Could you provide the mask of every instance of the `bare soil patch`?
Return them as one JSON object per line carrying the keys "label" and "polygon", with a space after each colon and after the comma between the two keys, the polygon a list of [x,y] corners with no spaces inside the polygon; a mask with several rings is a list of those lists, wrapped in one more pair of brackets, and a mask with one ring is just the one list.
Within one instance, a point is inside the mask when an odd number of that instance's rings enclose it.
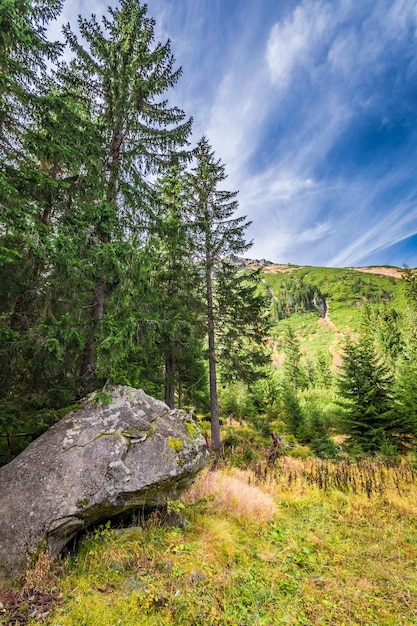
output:
{"label": "bare soil patch", "polygon": [[361,268],[352,268],[362,272],[397,278],[402,278],[402,272],[399,268],[385,267],[365,267]]}

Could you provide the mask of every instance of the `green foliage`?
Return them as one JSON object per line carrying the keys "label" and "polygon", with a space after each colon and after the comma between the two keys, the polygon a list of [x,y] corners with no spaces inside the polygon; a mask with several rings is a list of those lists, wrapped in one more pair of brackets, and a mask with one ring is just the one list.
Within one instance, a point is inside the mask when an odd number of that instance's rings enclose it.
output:
{"label": "green foliage", "polygon": [[342,409],[341,417],[344,430],[349,436],[349,446],[358,445],[365,452],[375,452],[379,450],[382,442],[386,440],[398,446],[403,436],[408,434],[406,425],[396,418],[393,405],[392,378],[387,367],[382,363],[369,341],[363,340],[357,343],[347,340],[343,360],[343,365],[338,382],[340,395],[338,403]]}
{"label": "green foliage", "polygon": [[405,267],[402,273],[403,278],[404,282],[404,291],[408,304],[413,311],[417,313],[417,274],[416,270],[410,269],[409,267]]}
{"label": "green foliage", "polygon": [[[395,302],[395,307],[398,313],[405,313],[406,303],[401,279],[380,275],[376,273],[368,274],[355,269],[314,267],[305,267],[291,266],[285,271],[274,273],[265,273],[264,278],[267,284],[272,290],[274,297],[287,290],[291,292],[297,289],[297,284],[306,284],[315,289],[326,302],[331,319],[342,332],[348,328],[359,331],[362,308],[368,304],[372,307]],[[304,318],[314,314],[307,312],[300,314],[297,310],[308,311],[307,308],[294,309],[289,319],[294,317],[298,320],[297,325],[301,324]],[[286,323],[282,322],[277,324],[277,330]],[[314,316],[316,322],[319,315],[318,311]]]}
{"label": "green foliage", "polygon": [[250,427],[243,426],[237,427],[231,427],[225,426],[222,428],[223,440],[223,457],[234,467],[245,467],[250,464],[265,459],[265,449],[270,443],[269,437],[266,441],[262,434]]}
{"label": "green foliage", "polygon": [[111,524],[111,520],[109,520],[103,524],[98,525],[94,530],[93,533],[93,537],[95,541],[99,540],[108,539],[114,536],[114,529],[112,529]]}
{"label": "green foliage", "polygon": [[392,372],[395,372],[396,363],[404,348],[402,332],[403,329],[401,324],[402,320],[395,308],[389,308],[385,305],[374,306],[366,305],[362,308],[361,329],[361,337],[366,339],[372,343],[377,352],[386,362]]}
{"label": "green foliage", "polygon": [[111,404],[112,400],[111,396],[108,394],[103,390],[99,391],[94,394],[93,401],[98,404],[102,404],[103,406],[107,406]]}
{"label": "green foliage", "polygon": [[287,318],[294,313],[302,313],[317,310],[321,316],[325,315],[326,309],[325,298],[317,287],[305,281],[303,275],[298,275],[287,274],[278,281],[274,283],[274,295],[271,307],[271,315],[274,322]]}
{"label": "green foliage", "polygon": [[[176,395],[178,404],[192,404],[196,398],[196,391],[204,392],[206,387],[205,372],[202,356],[204,335],[204,299],[201,293],[201,281],[197,266],[194,262],[193,224],[190,215],[190,185],[185,173],[179,166],[172,166],[158,184],[156,190],[158,201],[156,208],[156,219],[151,229],[151,245],[156,250],[153,258],[152,287],[158,297],[155,301],[153,311],[157,325],[155,344],[163,359],[165,372],[165,402],[173,409]],[[204,379],[204,385],[198,383]]]}
{"label": "green foliage", "polygon": [[[161,304],[163,288],[160,281],[158,294],[152,291],[154,262],[159,252],[150,244],[155,222],[161,219],[150,173],[157,174],[174,161],[183,159],[191,123],[178,108],[166,106],[165,94],[177,81],[181,72],[175,69],[169,43],[154,43],[154,22],[147,14],[147,6],[128,0],[108,12],[100,27],[95,18],[79,20],[82,44],[66,25],[64,31],[75,58],[46,77],[45,57],[52,61],[61,48],[46,41],[43,25],[58,13],[62,3],[42,0],[35,5],[11,0],[0,7],[2,48],[0,54],[4,81],[0,85],[1,166],[0,173],[0,281],[3,287],[0,308],[0,385],[4,418],[0,434],[8,437],[8,458],[17,451],[16,442],[27,442],[49,425],[64,407],[88,391],[102,387],[107,381],[144,387],[159,397],[164,384],[161,352],[153,349],[161,339],[162,318],[155,303]],[[205,369],[193,367],[193,377],[182,374],[183,400],[195,400],[193,393],[186,398],[185,390],[192,387],[205,396],[198,384]],[[202,361],[194,320],[185,329],[194,342],[193,361]],[[181,360],[182,373],[191,354],[190,350]]]}
{"label": "green foliage", "polygon": [[264,377],[256,381],[251,387],[251,394],[256,407],[259,413],[266,413],[271,417],[276,416],[276,412],[280,401],[282,377],[279,371],[271,368],[267,368]]}
{"label": "green foliage", "polygon": [[[213,489],[204,491],[205,479],[197,485],[203,497],[186,498],[181,513],[189,523],[183,528],[162,526],[158,519],[138,527],[116,530],[111,537],[86,538],[77,554],[58,563],[64,574],[56,584],[62,593],[61,601],[43,618],[45,625],[106,624],[184,626],[206,624],[258,626],[269,624],[380,624],[385,625],[414,623],[417,606],[414,590],[416,586],[417,535],[413,507],[416,499],[415,476],[405,462],[397,467],[382,463],[332,463],[310,459],[282,459],[264,474],[226,469],[215,473],[222,476],[219,485],[231,490],[226,509],[216,490],[216,482],[212,479]],[[280,503],[272,519],[261,518],[266,496]],[[238,507],[242,502],[248,506],[257,499],[261,508],[251,516],[242,514]]]}
{"label": "green foliage", "polygon": [[[201,137],[194,154],[196,162],[190,176],[192,193],[191,202],[195,258],[204,278],[205,318],[208,347],[208,357],[212,448],[218,453],[221,447],[217,381],[219,363],[223,363],[230,376],[248,380],[259,375],[259,368],[265,363],[264,348],[266,333],[260,320],[264,313],[264,299],[258,292],[259,275],[239,276],[237,268],[225,261],[226,257],[244,252],[250,247],[245,238],[245,231],[250,224],[244,216],[234,217],[238,204],[236,197],[237,193],[221,189],[226,178],[225,167],[214,155],[206,137]],[[238,361],[243,361],[243,367]]]}
{"label": "green foliage", "polygon": [[333,440],[327,419],[324,413],[316,406],[312,406],[307,418],[309,433],[309,446],[314,454],[319,458],[337,458],[339,451]]}
{"label": "green foliage", "polygon": [[314,384],[319,387],[323,388],[330,389],[333,383],[333,375],[330,368],[330,355],[325,353],[324,351],[320,351],[318,355],[314,371]]}
{"label": "green foliage", "polygon": [[226,261],[221,263],[216,266],[214,285],[215,292],[214,307],[216,322],[217,356],[220,370],[223,376],[230,380],[239,380],[249,384],[260,378],[264,378],[266,366],[270,364],[270,351],[267,344],[269,333],[268,313],[270,302],[270,296],[265,291],[261,282],[262,278],[260,271],[238,271],[235,265]]}
{"label": "green foliage", "polygon": [[291,386],[295,389],[306,387],[308,383],[306,374],[301,365],[301,357],[300,344],[295,334],[293,327],[288,324],[285,329],[284,342],[284,363],[283,370],[287,385]]}
{"label": "green foliage", "polygon": [[[401,424],[403,424],[404,430],[408,432],[414,439],[417,439],[417,362],[414,357],[412,360],[404,359],[401,363],[399,367],[395,385],[394,401],[395,401],[394,409]],[[417,358],[417,351],[415,355]]]}
{"label": "green foliage", "polygon": [[[109,305],[112,296],[117,295],[122,266],[125,272],[132,266],[120,263],[120,255],[124,256],[126,233],[130,231],[132,238],[126,254],[139,247],[139,229],[153,213],[149,205],[151,190],[144,173],[151,171],[156,172],[171,162],[176,150],[184,147],[192,124],[179,109],[167,107],[165,100],[158,102],[159,98],[178,81],[181,71],[173,69],[173,59],[169,43],[154,45],[154,21],[147,16],[147,7],[131,0],[123,0],[117,9],[109,8],[109,17],[103,18],[101,27],[93,15],[90,20],[80,18],[79,29],[86,46],[82,45],[67,25],[63,30],[77,60],[61,67],[60,76],[67,90],[75,94],[82,91],[88,99],[89,112],[100,131],[101,168],[97,173],[97,210],[90,223],[97,247],[91,267],[91,303],[88,339],[85,343],[81,371],[86,387],[94,386],[100,378],[108,377],[106,353],[117,354],[122,338],[131,336],[133,329],[127,333],[120,326],[120,318]],[[88,171],[96,166],[96,161],[85,163]],[[104,342],[102,335],[103,323],[107,323],[107,332]],[[132,297],[128,304],[134,309],[134,301]],[[125,301],[129,291],[123,293]]]}
{"label": "green foliage", "polygon": [[238,421],[256,418],[257,412],[252,395],[248,387],[242,382],[237,382],[222,385],[219,394],[219,404],[222,416],[226,420],[233,419]]}
{"label": "green foliage", "polygon": [[293,386],[289,384],[285,381],[283,385],[282,396],[282,417],[287,427],[289,433],[294,436],[304,438],[305,417],[298,398],[297,393]]}
{"label": "green foliage", "polygon": [[178,500],[168,500],[166,504],[167,512],[168,514],[172,513],[181,514],[185,509],[185,504],[182,502]]}

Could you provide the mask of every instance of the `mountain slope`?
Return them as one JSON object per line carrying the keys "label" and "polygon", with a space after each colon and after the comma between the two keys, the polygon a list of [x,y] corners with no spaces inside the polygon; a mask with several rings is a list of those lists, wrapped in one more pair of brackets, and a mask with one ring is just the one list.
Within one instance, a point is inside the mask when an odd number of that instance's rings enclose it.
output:
{"label": "mountain slope", "polygon": [[363,322],[364,310],[378,311],[378,315],[404,316],[406,309],[406,303],[400,269],[392,267],[334,268],[275,264],[269,262],[246,259],[243,266],[250,268],[261,267],[265,284],[271,295],[272,336],[274,351],[274,362],[278,367],[282,361],[284,328],[288,323],[295,328],[302,352],[308,358],[315,359],[319,352],[327,352],[331,353],[333,368],[340,364],[340,346],[346,335],[356,336]]}

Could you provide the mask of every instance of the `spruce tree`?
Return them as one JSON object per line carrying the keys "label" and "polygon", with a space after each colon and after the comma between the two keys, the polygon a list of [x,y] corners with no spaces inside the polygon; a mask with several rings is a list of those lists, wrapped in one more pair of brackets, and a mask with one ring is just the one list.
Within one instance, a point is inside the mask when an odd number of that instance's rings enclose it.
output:
{"label": "spruce tree", "polygon": [[334,458],[337,453],[337,448],[331,436],[331,433],[325,416],[321,409],[313,403],[309,408],[308,413],[308,429],[310,438],[309,445],[312,451],[320,458]]}
{"label": "spruce tree", "polygon": [[332,372],[329,365],[330,357],[329,353],[325,353],[324,351],[320,351],[317,358],[315,369],[315,385],[325,388],[329,389],[332,385],[333,381],[333,377]]}
{"label": "spruce tree", "polygon": [[218,372],[217,331],[220,321],[216,316],[216,270],[226,256],[245,252],[251,246],[245,241],[244,234],[250,223],[243,216],[233,217],[238,208],[237,192],[225,191],[222,186],[226,178],[225,166],[216,158],[205,136],[199,142],[195,151],[196,165],[193,169],[191,178],[193,189],[193,204],[196,258],[200,265],[204,284],[206,308],[206,323],[208,343],[209,384],[210,394],[211,436],[213,450],[218,455],[221,449],[221,442],[217,383]]}
{"label": "spruce tree", "polygon": [[284,357],[283,372],[288,385],[289,385],[294,389],[298,389],[306,386],[306,377],[301,365],[301,354],[300,343],[292,326],[288,323],[287,323],[284,334]]}
{"label": "spruce tree", "polygon": [[404,282],[404,289],[407,301],[411,309],[417,312],[417,270],[405,266],[403,270],[402,275]]}
{"label": "spruce tree", "polygon": [[388,368],[379,358],[370,342],[366,338],[355,343],[349,339],[345,343],[342,367],[340,373],[338,383],[340,397],[338,403],[342,410],[341,419],[343,430],[349,437],[349,447],[354,447],[365,452],[377,452],[384,441],[397,445],[404,434],[404,430],[396,417],[393,407],[393,380]]}
{"label": "spruce tree", "polygon": [[182,404],[184,400],[184,391],[195,383],[190,375],[193,371],[201,377],[201,371],[196,362],[201,361],[204,326],[202,322],[203,302],[199,289],[200,277],[193,255],[193,227],[190,217],[190,194],[189,181],[184,172],[178,165],[173,165],[157,185],[157,204],[155,208],[156,219],[153,228],[151,245],[154,249],[154,269],[152,275],[152,286],[158,296],[155,302],[155,317],[158,328],[157,349],[161,351],[164,364],[164,398],[169,407],[174,408],[176,395],[178,404]]}
{"label": "spruce tree", "polygon": [[405,267],[403,271],[404,289],[409,310],[405,318],[405,326],[403,336],[403,351],[397,374],[395,393],[396,409],[399,414],[399,418],[403,420],[408,426],[410,434],[416,439],[417,437],[417,273],[416,269],[412,269]]}
{"label": "spruce tree", "polygon": [[395,409],[398,421],[401,423],[403,432],[407,435],[410,442],[417,440],[417,348],[412,359],[404,358],[400,363],[395,383]]}
{"label": "spruce tree", "polygon": [[385,360],[393,372],[395,372],[396,364],[399,357],[404,349],[400,327],[400,317],[395,309],[384,306],[379,308],[376,315],[375,344],[378,351]]}
{"label": "spruce tree", "polygon": [[398,419],[404,424],[405,430],[407,428],[411,439],[417,440],[417,287],[416,274],[407,269],[404,275],[405,279],[405,289],[409,310],[405,318],[405,322],[403,330],[403,350],[398,364],[395,385],[395,409],[398,415]]}
{"label": "spruce tree", "polygon": [[[8,179],[16,190],[14,202],[7,206],[3,214],[5,225],[0,243],[10,256],[7,262],[0,266],[0,280],[3,288],[0,309],[1,328],[0,337],[0,386],[2,399],[0,410],[20,422],[19,431],[38,435],[60,415],[55,411],[70,403],[78,394],[78,374],[81,339],[79,326],[80,312],[88,303],[83,300],[82,261],[76,243],[85,234],[78,210],[80,160],[93,152],[94,135],[89,139],[85,127],[78,124],[79,116],[69,98],[58,93],[50,81],[42,95],[38,95],[36,108],[32,108],[32,125],[19,137],[22,154],[15,168],[8,168]],[[87,202],[85,189],[82,195]]]}
{"label": "spruce tree", "polygon": [[56,61],[62,49],[62,44],[47,41],[45,33],[47,23],[58,16],[62,8],[63,0],[9,0],[0,3],[0,151],[2,165],[10,164],[19,151],[20,139],[31,120],[32,107],[36,105],[42,75],[46,70],[46,61]]}
{"label": "spruce tree", "polygon": [[270,296],[264,287],[262,280],[261,270],[240,270],[228,258],[216,266],[214,308],[216,321],[216,335],[218,348],[217,355],[221,374],[227,381],[238,380],[248,385],[265,376],[265,367],[270,364],[270,351],[268,347],[268,343]]}
{"label": "spruce tree", "polygon": [[298,398],[296,390],[292,384],[285,378],[284,378],[282,386],[282,400],[283,418],[289,433],[296,437],[300,435],[305,422],[305,417]]}
{"label": "spruce tree", "polygon": [[[62,187],[56,174],[49,170],[57,136],[51,132],[46,101],[47,85],[47,61],[56,61],[63,46],[48,41],[45,35],[47,22],[59,15],[62,4],[60,0],[19,1],[11,0],[0,4],[0,282],[2,289],[0,304],[0,411],[5,432],[10,443],[8,454],[11,455],[16,433],[34,435],[45,425],[45,420],[37,414],[50,404],[45,391],[44,374],[54,368],[52,343],[42,328],[45,299],[48,289],[46,285],[51,267],[50,254],[53,243],[53,234],[49,218],[51,205],[62,200]],[[55,386],[51,381],[47,392],[52,396]]]}
{"label": "spruce tree", "polygon": [[[169,107],[163,97],[166,91],[174,86],[181,74],[181,69],[174,69],[174,61],[169,42],[154,44],[155,21],[147,15],[147,6],[134,0],[123,0],[117,8],[109,8],[109,15],[102,18],[102,28],[93,15],[89,20],[79,17],[79,30],[86,44],[80,43],[68,24],[63,31],[76,58],[61,71],[63,85],[85,102],[100,132],[101,138],[101,169],[97,175],[96,188],[99,192],[96,202],[89,207],[90,233],[95,246],[95,259],[90,258],[91,282],[90,320],[85,332],[87,337],[80,372],[87,389],[93,387],[107,376],[106,366],[100,367],[100,348],[114,344],[114,333],[120,333],[117,320],[105,306],[117,288],[126,266],[121,266],[120,260],[129,256],[129,241],[136,247],[143,247],[143,231],[152,212],[152,196],[148,177],[148,173],[157,173],[171,162],[172,156],[176,151],[183,151],[191,128],[191,120],[186,120],[183,112],[175,107]],[[97,163],[85,163],[87,171]]]}

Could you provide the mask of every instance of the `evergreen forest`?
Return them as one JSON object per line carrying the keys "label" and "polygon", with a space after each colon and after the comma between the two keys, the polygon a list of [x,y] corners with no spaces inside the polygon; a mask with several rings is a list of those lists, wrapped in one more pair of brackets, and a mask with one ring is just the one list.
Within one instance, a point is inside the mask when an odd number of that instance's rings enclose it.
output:
{"label": "evergreen forest", "polygon": [[238,190],[228,188],[227,167],[205,136],[193,139],[193,118],[171,103],[177,82],[185,80],[168,41],[157,41],[157,25],[141,0],[122,0],[101,19],[87,13],[78,17],[78,31],[64,25],[65,44],[49,41],[46,28],[62,11],[63,0],[0,0],[0,466],[5,465],[88,395],[104,405],[110,385],[128,385],[191,413],[211,448],[213,462],[183,496],[147,516],[135,510],[128,527],[111,520],[89,528],[67,553],[55,559],[40,550],[18,588],[0,589],[0,624],[44,624],[52,626],[191,626],[347,625],[386,626],[417,623],[417,508],[417,270],[409,267],[337,268],[284,265],[248,259],[250,221],[240,214]]}
{"label": "evergreen forest", "polygon": [[268,360],[265,352],[267,303],[259,288],[260,272],[247,272],[238,276],[228,256],[246,251],[246,217],[235,217],[237,191],[224,191],[225,168],[203,136],[194,148],[190,143],[192,121],[182,110],[169,105],[168,96],[181,76],[168,42],[155,42],[155,23],[143,5],[133,0],[125,0],[98,23],[95,17],[79,17],[80,38],[66,25],[63,29],[72,60],[63,60],[63,46],[47,41],[44,27],[60,12],[61,0],[36,1],[1,3],[1,62],[0,280],[2,296],[0,314],[0,411],[1,461],[5,463],[91,391],[104,393],[107,384],[123,384],[141,388],[169,404],[211,412],[213,450],[220,448],[219,415],[216,386],[218,373],[233,360],[246,365],[235,369],[236,377],[257,379]]}
{"label": "evergreen forest", "polygon": [[102,398],[109,383],[136,386],[174,407],[193,409],[218,455],[237,435],[221,435],[221,425],[233,420],[244,421],[267,439],[274,431],[285,437],[289,447],[305,446],[317,456],[375,453],[392,455],[413,450],[417,430],[416,387],[416,276],[409,267],[389,277],[357,270],[289,266],[276,270],[246,260],[248,219],[238,215],[237,190],[227,191],[226,165],[215,154],[206,136],[191,145],[192,119],[168,101],[181,75],[168,42],[155,42],[155,22],[140,2],[124,0],[98,23],[95,17],[79,17],[80,37],[64,25],[65,45],[47,41],[46,25],[60,13],[61,0],[1,3],[0,152],[0,286],[0,462],[6,463],[92,391]]}

